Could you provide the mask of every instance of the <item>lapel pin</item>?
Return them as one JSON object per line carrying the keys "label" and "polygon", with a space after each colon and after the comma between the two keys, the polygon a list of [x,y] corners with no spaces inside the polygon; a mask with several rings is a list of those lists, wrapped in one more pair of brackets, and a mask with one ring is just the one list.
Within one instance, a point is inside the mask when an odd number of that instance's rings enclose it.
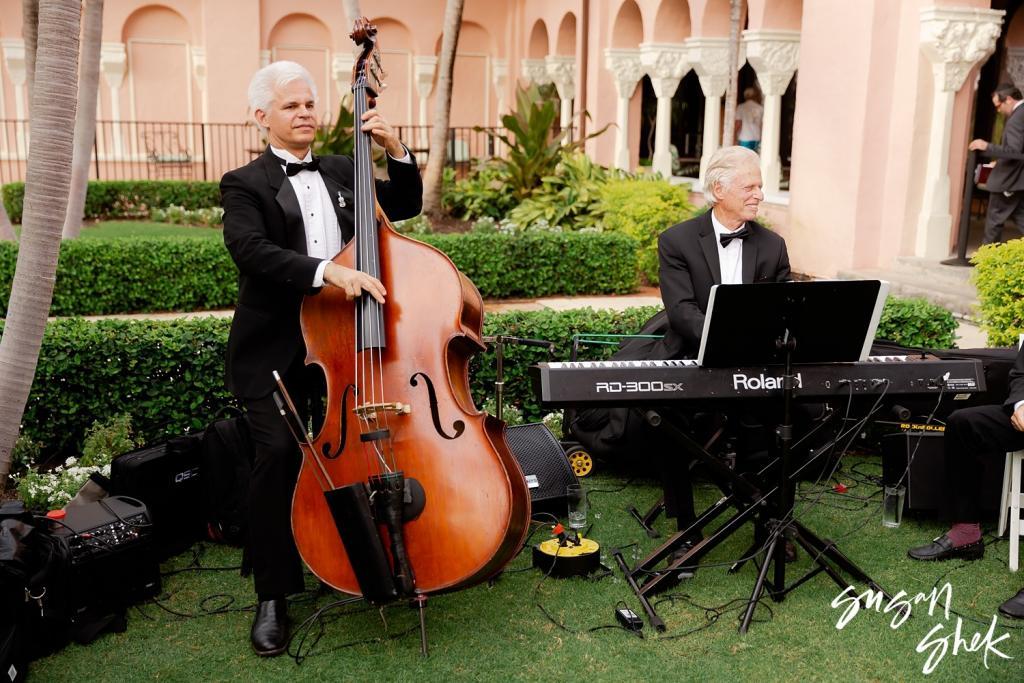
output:
{"label": "lapel pin", "polygon": [[340,191],[338,191],[338,204],[339,208],[345,208],[346,204],[345,200]]}

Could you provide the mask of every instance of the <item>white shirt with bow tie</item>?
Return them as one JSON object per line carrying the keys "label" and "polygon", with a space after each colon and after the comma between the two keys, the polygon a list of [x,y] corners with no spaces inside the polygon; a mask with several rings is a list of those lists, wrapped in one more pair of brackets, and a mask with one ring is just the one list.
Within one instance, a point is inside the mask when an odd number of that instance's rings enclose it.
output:
{"label": "white shirt with bow tie", "polygon": [[723,247],[720,239],[721,235],[732,233],[743,228],[745,223],[741,224],[734,230],[729,230],[715,217],[713,209],[710,209],[712,223],[715,233],[720,265],[721,284],[742,284],[742,252],[744,239],[732,239],[727,246]]}

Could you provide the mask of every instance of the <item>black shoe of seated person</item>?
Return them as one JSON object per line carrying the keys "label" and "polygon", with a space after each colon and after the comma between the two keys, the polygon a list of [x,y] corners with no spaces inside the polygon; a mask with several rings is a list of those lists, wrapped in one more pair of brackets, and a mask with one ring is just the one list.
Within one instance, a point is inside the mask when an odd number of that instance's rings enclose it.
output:
{"label": "black shoe of seated person", "polygon": [[907,555],[913,559],[923,561],[942,561],[951,559],[976,560],[983,558],[984,554],[984,540],[955,547],[947,534],[943,534],[928,544],[909,549]]}

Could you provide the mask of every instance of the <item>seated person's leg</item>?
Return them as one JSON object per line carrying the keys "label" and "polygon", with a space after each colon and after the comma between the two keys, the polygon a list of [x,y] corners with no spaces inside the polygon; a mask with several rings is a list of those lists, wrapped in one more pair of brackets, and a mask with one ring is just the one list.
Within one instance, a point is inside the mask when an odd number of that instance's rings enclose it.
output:
{"label": "seated person's leg", "polygon": [[917,560],[980,559],[984,553],[980,522],[979,504],[982,493],[983,458],[1004,458],[1007,451],[1024,448],[1024,432],[1015,430],[1003,405],[993,405],[968,408],[956,411],[948,418],[944,438],[945,496],[946,504],[942,516],[953,524],[949,530],[929,544],[910,549],[907,555]]}

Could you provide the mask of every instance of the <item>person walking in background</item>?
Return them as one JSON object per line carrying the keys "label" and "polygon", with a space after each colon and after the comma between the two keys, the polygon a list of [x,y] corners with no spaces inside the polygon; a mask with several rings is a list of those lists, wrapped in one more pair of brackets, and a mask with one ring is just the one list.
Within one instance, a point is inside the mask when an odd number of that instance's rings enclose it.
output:
{"label": "person walking in background", "polygon": [[763,107],[758,100],[758,90],[753,87],[748,87],[743,90],[744,101],[736,107],[736,136],[740,146],[759,152],[762,128]]}
{"label": "person walking in background", "polygon": [[[1024,233],[1024,160],[998,158],[986,182],[986,187],[990,194],[982,244],[998,243],[1001,239],[1003,226],[1007,220],[1012,220],[1019,232]],[[992,101],[997,111],[1006,117],[999,145],[980,139],[970,141],[968,149],[974,151],[989,151],[1019,154],[1024,152],[1024,110],[1021,106],[1023,98],[1020,90],[1011,84],[1000,84],[992,94]]]}

